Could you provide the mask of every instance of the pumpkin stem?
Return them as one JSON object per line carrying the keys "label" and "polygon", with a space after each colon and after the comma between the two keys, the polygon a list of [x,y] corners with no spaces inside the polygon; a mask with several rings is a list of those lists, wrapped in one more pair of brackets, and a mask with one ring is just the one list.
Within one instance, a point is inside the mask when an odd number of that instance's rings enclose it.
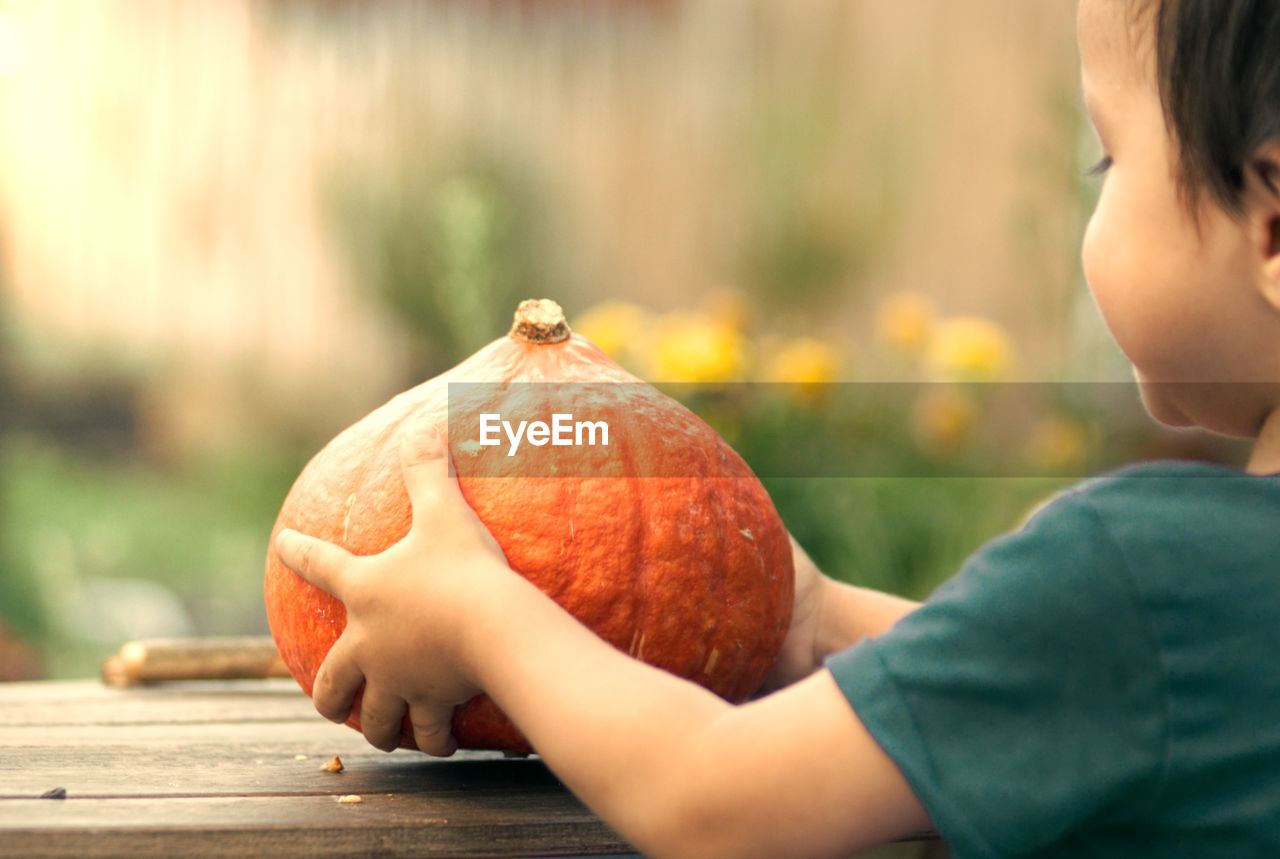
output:
{"label": "pumpkin stem", "polygon": [[547,299],[536,300],[530,299],[521,302],[514,315],[514,323],[509,334],[510,338],[532,343],[557,343],[569,338],[570,330],[561,307],[554,301]]}

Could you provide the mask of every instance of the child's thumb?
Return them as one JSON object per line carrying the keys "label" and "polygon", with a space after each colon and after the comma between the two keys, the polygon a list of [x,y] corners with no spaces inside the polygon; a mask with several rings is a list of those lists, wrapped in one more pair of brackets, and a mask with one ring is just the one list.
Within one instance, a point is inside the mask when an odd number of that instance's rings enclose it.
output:
{"label": "child's thumb", "polygon": [[400,454],[403,478],[414,508],[439,501],[440,493],[456,489],[456,483],[450,475],[450,461],[446,442],[430,418],[423,416],[417,416],[407,421],[400,437]]}

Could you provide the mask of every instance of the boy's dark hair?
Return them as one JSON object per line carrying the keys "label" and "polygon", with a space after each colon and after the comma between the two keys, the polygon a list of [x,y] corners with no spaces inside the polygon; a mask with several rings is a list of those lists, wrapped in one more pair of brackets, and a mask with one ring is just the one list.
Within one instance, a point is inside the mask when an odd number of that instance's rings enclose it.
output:
{"label": "boy's dark hair", "polygon": [[1226,210],[1238,215],[1244,211],[1243,195],[1247,170],[1260,169],[1265,180],[1275,188],[1280,180],[1280,170],[1253,163],[1256,153],[1265,143],[1280,142],[1280,3],[1275,0],[1156,0],[1156,54],[1158,86],[1167,120],[1176,137],[1180,152],[1180,185],[1194,208],[1200,190],[1207,188]]}

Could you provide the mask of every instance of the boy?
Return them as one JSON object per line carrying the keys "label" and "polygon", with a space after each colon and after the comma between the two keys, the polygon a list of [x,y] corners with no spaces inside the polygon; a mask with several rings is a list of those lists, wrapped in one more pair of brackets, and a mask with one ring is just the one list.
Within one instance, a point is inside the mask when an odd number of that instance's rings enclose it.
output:
{"label": "boy", "polygon": [[382,555],[361,559],[297,533],[281,533],[276,547],[285,563],[347,604],[348,625],[317,677],[314,699],[322,715],[342,721],[363,682],[362,724],[375,747],[394,749],[407,708],[420,749],[449,755],[452,707],[484,689],[519,726],[555,773],[598,814],[649,855],[839,856],[936,826],[955,856],[1280,856],[1280,509],[1280,447],[1280,334],[1280,4],[1273,0],[1080,0],[1078,27],[1085,101],[1106,150],[1104,187],[1084,243],[1085,274],[1110,328],[1133,364],[1148,411],[1162,422],[1257,438],[1247,473],[1201,464],[1152,464],[1085,483],[1049,504],[1022,530],[983,548],[923,606],[834,583],[797,551],[797,604],[792,628],[772,679],[782,690],[738,708],[605,645],[507,567],[500,551],[447,477],[445,446],[429,429],[404,443],[404,471],[416,517],[410,534]]}

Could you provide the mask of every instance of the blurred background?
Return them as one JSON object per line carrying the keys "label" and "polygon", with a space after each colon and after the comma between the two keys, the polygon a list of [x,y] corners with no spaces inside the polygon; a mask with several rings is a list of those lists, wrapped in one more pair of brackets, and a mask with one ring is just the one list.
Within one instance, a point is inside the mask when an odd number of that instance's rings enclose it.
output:
{"label": "blurred background", "polygon": [[[657,382],[780,382],[791,392],[752,419],[708,415],[753,465],[823,428],[823,384],[903,383],[894,405],[859,415],[857,437],[826,436],[888,466],[874,476],[792,477],[775,464],[766,480],[786,523],[832,575],[921,598],[984,540],[1014,526],[1035,502],[1093,466],[1158,455],[1236,458],[1238,448],[1159,430],[1143,418],[1081,278],[1076,249],[1097,182],[1084,176],[1098,149],[1078,107],[1073,0],[847,0],[842,3],[762,0],[325,0],[139,0],[101,5],[57,0],[0,0],[0,679],[93,676],[102,657],[128,638],[267,632],[260,585],[267,536],[292,479],[323,442],[396,393],[447,368],[506,330],[519,298],[555,297],[574,325],[639,376]],[[1013,420],[985,402],[989,383],[1026,383],[1037,405]],[[996,449],[1018,465],[993,472],[987,460]]]}

